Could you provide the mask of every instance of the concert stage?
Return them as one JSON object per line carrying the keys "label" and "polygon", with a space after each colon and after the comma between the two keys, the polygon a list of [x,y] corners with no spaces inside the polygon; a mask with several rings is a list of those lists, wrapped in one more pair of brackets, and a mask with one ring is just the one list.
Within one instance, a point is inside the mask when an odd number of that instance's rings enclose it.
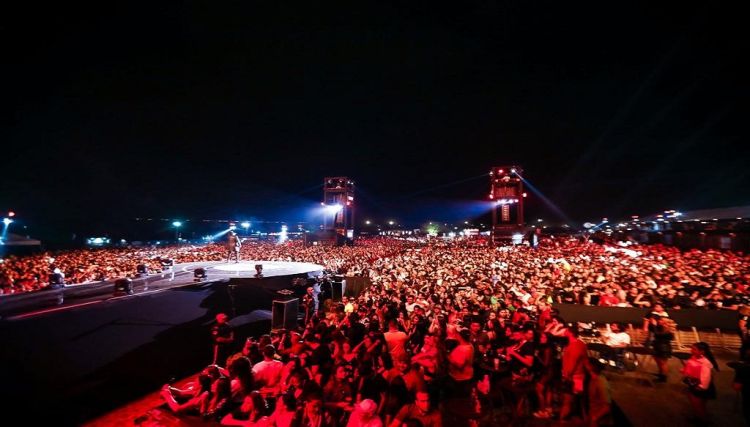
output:
{"label": "concert stage", "polygon": [[[176,265],[169,271],[133,280],[134,294],[113,296],[114,282],[68,286],[51,292],[65,293],[64,304],[34,306],[49,298],[46,291],[31,295],[7,295],[0,310],[8,313],[0,318],[0,334],[5,338],[0,353],[0,364],[9,368],[0,373],[0,380],[5,386],[0,398],[11,407],[34,413],[38,420],[56,420],[56,425],[79,425],[158,388],[172,377],[180,378],[198,371],[211,362],[210,330],[217,312],[227,313],[236,332],[235,350],[240,350],[245,337],[270,332],[272,301],[291,296],[278,293],[282,288],[304,293],[304,286],[294,286],[294,280],[303,285],[308,278],[322,273],[323,267],[315,264],[273,261],[246,261],[241,263],[207,262]],[[200,282],[193,277],[196,268],[205,268],[208,277]],[[263,264],[263,277],[255,277],[255,264]],[[10,308],[11,299],[18,299],[17,304]]]}

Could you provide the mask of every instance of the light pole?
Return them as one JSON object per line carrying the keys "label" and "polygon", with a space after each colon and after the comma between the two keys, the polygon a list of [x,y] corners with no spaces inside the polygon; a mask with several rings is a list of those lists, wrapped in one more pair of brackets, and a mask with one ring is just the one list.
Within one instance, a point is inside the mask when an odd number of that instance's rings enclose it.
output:
{"label": "light pole", "polygon": [[179,229],[182,225],[182,222],[180,221],[175,221],[171,224],[175,227],[175,238],[178,243],[179,243]]}

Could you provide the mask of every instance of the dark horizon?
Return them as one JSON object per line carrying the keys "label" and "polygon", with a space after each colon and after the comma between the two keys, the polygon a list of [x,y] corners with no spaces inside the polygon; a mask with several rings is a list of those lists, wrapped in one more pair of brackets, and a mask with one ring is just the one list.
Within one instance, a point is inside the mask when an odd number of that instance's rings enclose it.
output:
{"label": "dark horizon", "polygon": [[[4,71],[6,108],[0,134],[5,143],[3,179],[0,184],[0,214],[13,210],[36,238],[126,227],[135,218],[300,220],[322,197],[321,182],[325,176],[350,176],[358,185],[358,219],[394,220],[413,225],[429,220],[457,221],[474,219],[490,185],[486,173],[495,165],[523,165],[526,178],[574,222],[652,214],[668,209],[686,210],[748,205],[748,147],[743,102],[749,93],[743,58],[747,46],[739,11],[719,5],[650,4],[635,5],[535,3],[477,2],[460,6],[361,4],[326,11],[322,6],[223,4],[221,8],[193,1],[172,5],[118,5],[114,11],[55,4],[41,11],[28,8],[8,11],[0,29],[8,44]],[[526,222],[539,218],[565,221],[529,190]]]}

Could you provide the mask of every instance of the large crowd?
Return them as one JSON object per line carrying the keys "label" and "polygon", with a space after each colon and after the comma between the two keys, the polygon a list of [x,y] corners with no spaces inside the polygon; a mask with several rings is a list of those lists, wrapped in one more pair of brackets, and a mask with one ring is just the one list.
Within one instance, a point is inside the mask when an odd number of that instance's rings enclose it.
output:
{"label": "large crowd", "polygon": [[[535,246],[490,246],[476,240],[444,240],[369,239],[345,247],[305,246],[300,242],[270,243],[246,242],[241,249],[241,259],[313,262],[324,266],[330,274],[366,277],[371,284],[360,296],[324,304],[321,283],[310,284],[302,302],[306,314],[298,329],[280,331],[257,338],[235,336],[224,315],[218,317],[214,330],[215,358],[192,385],[180,389],[167,385],[161,390],[166,405],[175,413],[199,415],[226,425],[325,426],[423,426],[491,424],[492,407],[508,407],[509,417],[568,418],[578,415],[594,425],[613,424],[611,398],[600,360],[591,360],[575,324],[566,324],[550,303],[647,308],[652,313],[644,323],[652,353],[660,369],[656,381],[667,381],[673,328],[665,312],[684,308],[737,309],[747,300],[750,281],[750,259],[742,254],[716,251],[681,251],[665,246],[606,245],[568,238],[549,238]],[[0,266],[0,284],[7,293],[45,287],[50,271],[61,271],[67,283],[80,283],[136,275],[140,264],[159,272],[167,259],[176,263],[227,260],[227,247],[214,245],[142,249],[108,249],[5,258]],[[699,423],[706,421],[706,402],[716,394],[710,375],[716,364],[706,343],[696,343],[683,373]],[[614,349],[631,343],[627,333],[613,324],[604,341]],[[605,357],[621,362],[616,351]]]}
{"label": "large crowd", "polygon": [[[571,420],[576,418],[590,425],[613,425],[616,419],[606,376],[600,375],[605,365],[622,363],[622,352],[632,341],[621,325],[613,324],[601,338],[611,352],[592,359],[576,324],[567,324],[550,305],[552,301],[609,306],[643,306],[651,311],[643,326],[649,332],[646,344],[659,366],[655,382],[666,382],[670,374],[668,366],[674,330],[665,308],[704,307],[718,309],[735,309],[747,293],[748,259],[738,254],[718,252],[679,252],[666,247],[606,246],[575,240],[548,239],[538,247],[490,247],[471,241],[426,243],[390,240],[364,241],[352,248],[279,248],[273,255],[318,262],[343,275],[368,277],[371,284],[361,295],[324,305],[321,283],[311,283],[302,299],[305,320],[295,330],[281,330],[259,337],[236,337],[222,314],[214,327],[215,358],[194,383],[179,389],[166,384],[160,394],[174,413],[199,415],[224,425],[265,426],[386,426],[497,425],[496,408],[506,408],[507,423],[528,418]],[[696,423],[701,425],[708,419],[707,402],[717,395],[711,374],[718,368],[708,345],[703,342],[695,344],[680,374],[687,385]],[[738,376],[737,384],[748,381]]]}
{"label": "large crowd", "polygon": [[[741,254],[717,250],[683,252],[668,246],[608,246],[571,239],[548,239],[535,249],[525,246],[495,248],[469,241],[430,243],[390,239],[374,239],[352,247],[328,248],[320,246],[305,247],[301,242],[245,244],[242,248],[241,258],[314,262],[341,273],[369,276],[374,283],[389,287],[405,285],[415,289],[429,288],[436,293],[452,292],[456,288],[465,288],[461,298],[475,299],[485,295],[494,300],[514,296],[531,309],[540,298],[551,302],[606,306],[651,307],[658,302],[670,309],[693,307],[734,309],[748,300],[747,287],[750,283],[750,258]],[[226,250],[220,243],[200,246],[187,245],[167,247],[76,250],[19,257],[11,256],[0,260],[0,295],[43,289],[49,285],[51,273],[60,272],[66,284],[79,284],[137,276],[139,266],[146,266],[152,273],[164,269],[164,260],[176,263],[220,261],[226,258]]]}

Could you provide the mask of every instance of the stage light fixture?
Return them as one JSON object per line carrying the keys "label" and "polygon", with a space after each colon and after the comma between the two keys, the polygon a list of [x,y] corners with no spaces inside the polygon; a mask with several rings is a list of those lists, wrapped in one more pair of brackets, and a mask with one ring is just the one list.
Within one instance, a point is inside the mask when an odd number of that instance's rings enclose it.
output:
{"label": "stage light fixture", "polygon": [[54,289],[59,288],[64,286],[64,277],[61,273],[57,272],[52,272],[54,273],[49,274],[48,279],[50,287]]}
{"label": "stage light fixture", "polygon": [[122,293],[126,293],[126,294],[130,295],[134,294],[133,285],[133,281],[128,278],[122,278],[114,281],[114,289],[115,295]]}
{"label": "stage light fixture", "polygon": [[200,267],[194,270],[194,280],[197,281],[205,280],[207,277],[207,273],[205,269]]}
{"label": "stage light fixture", "polygon": [[136,268],[137,273],[141,276],[147,276],[149,273],[149,269],[147,265],[143,264],[139,264]]}

